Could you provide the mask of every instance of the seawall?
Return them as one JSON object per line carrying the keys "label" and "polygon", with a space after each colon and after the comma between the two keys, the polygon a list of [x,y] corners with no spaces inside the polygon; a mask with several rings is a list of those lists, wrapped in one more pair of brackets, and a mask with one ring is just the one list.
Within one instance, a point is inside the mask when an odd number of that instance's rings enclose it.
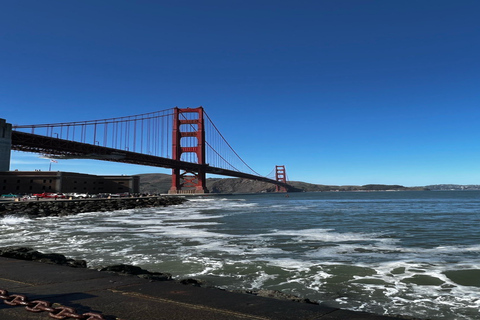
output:
{"label": "seawall", "polygon": [[139,208],[152,207],[160,207],[181,204],[188,200],[179,197],[161,196],[151,196],[147,197],[123,198],[108,199],[104,198],[71,200],[55,200],[21,201],[11,201],[0,203],[0,216],[11,215],[20,215],[32,217],[61,216],[72,215],[87,212],[101,212]]}

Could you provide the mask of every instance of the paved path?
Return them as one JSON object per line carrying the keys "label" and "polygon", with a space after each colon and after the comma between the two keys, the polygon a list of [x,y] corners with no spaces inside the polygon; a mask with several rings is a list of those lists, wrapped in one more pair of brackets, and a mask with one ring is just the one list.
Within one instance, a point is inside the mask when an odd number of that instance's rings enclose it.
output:
{"label": "paved path", "polygon": [[[385,320],[394,318],[341,310],[323,306],[271,299],[245,294],[233,293],[211,288],[203,288],[180,284],[174,281],[153,282],[133,276],[120,275],[88,269],[82,269],[0,257],[0,289],[7,290],[10,295],[18,294],[27,296],[29,301],[42,300],[75,308],[78,314],[92,313],[100,313],[107,319],[138,320],[184,319],[189,320],[235,320],[239,319],[260,320],[274,319],[285,320],[338,320],[342,319],[363,320]],[[25,310],[24,306],[9,306],[0,298],[0,319],[11,320],[24,319],[41,320],[52,319],[47,312],[33,313]]]}

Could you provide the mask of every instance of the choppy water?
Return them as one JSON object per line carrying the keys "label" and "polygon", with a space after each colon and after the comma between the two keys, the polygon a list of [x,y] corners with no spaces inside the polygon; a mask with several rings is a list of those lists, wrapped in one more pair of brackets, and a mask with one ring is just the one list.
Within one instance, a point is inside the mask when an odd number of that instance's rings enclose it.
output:
{"label": "choppy water", "polygon": [[123,263],[134,264],[152,271],[170,272],[177,278],[193,277],[204,279],[210,284],[229,289],[250,289],[261,288],[278,290],[337,307],[383,314],[399,314],[432,319],[480,319],[480,191],[464,191],[460,192],[383,192],[361,193],[295,193],[288,196],[272,194],[197,198],[177,207],[141,209],[38,219],[7,217],[0,219],[0,246],[15,245],[31,246],[40,251],[62,253],[69,257],[86,259],[92,267]]}

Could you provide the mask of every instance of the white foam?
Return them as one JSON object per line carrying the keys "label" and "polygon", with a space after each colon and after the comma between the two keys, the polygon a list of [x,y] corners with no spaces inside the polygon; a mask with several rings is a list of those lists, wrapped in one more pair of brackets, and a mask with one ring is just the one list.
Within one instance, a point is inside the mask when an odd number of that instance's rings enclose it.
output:
{"label": "white foam", "polygon": [[200,203],[207,202],[214,202],[219,200],[220,199],[210,198],[193,198],[189,199],[189,202],[193,203],[198,202],[202,202]]}
{"label": "white foam", "polygon": [[18,216],[14,216],[8,215],[0,219],[0,224],[2,225],[6,225],[6,226],[23,224],[32,221],[30,218],[26,217]]}
{"label": "white foam", "polygon": [[254,289],[259,289],[263,287],[266,281],[275,279],[278,277],[275,275],[270,275],[263,271],[260,271],[256,273],[256,278],[251,281],[251,288]]}
{"label": "white foam", "polygon": [[395,240],[389,239],[378,239],[379,234],[358,233],[346,232],[345,233],[335,232],[331,229],[314,228],[312,229],[288,230],[277,230],[269,234],[263,234],[270,236],[289,236],[296,239],[303,241],[311,241],[334,242],[363,241],[370,240],[380,241],[387,242],[391,242]]}
{"label": "white foam", "polygon": [[472,246],[439,246],[435,248],[431,249],[431,251],[435,251],[439,253],[449,253],[456,252],[454,253],[463,252],[480,252],[480,245],[474,245]]}
{"label": "white foam", "polygon": [[279,259],[274,259],[268,262],[269,265],[279,267],[285,270],[305,271],[306,272],[310,271],[310,270],[312,266],[316,265],[316,264],[312,262],[308,262],[301,260],[289,258],[281,258]]}

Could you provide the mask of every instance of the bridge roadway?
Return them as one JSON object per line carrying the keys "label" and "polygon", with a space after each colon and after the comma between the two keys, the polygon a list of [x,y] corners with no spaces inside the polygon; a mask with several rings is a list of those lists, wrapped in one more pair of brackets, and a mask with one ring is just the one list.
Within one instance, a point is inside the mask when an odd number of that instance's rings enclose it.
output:
{"label": "bridge roadway", "polygon": [[289,188],[289,185],[275,180],[242,172],[182,161],[140,153],[110,148],[101,146],[33,134],[14,130],[12,133],[12,149],[20,151],[31,152],[43,154],[54,155],[60,158],[71,159],[92,159],[110,161],[149,166],[168,168],[175,169],[192,170],[196,172],[200,169],[204,169],[206,173],[241,178],[266,182]]}
{"label": "bridge roadway", "polygon": [[[228,292],[213,288],[206,288],[184,285],[174,281],[151,281],[137,277],[97,271],[92,269],[78,268],[0,257],[0,289],[7,290],[10,296],[17,294],[26,296],[29,301],[39,300],[51,302],[53,307],[65,306],[74,308],[79,316],[88,313],[102,314],[105,319],[130,320],[159,320],[163,319],[174,320],[180,319],[187,320],[277,320],[338,320],[342,319],[361,320],[387,320],[396,318],[338,309],[325,306],[265,298],[247,294]],[[11,320],[41,320],[52,319],[47,312],[33,313],[20,306],[9,306],[0,298],[0,319]]]}

